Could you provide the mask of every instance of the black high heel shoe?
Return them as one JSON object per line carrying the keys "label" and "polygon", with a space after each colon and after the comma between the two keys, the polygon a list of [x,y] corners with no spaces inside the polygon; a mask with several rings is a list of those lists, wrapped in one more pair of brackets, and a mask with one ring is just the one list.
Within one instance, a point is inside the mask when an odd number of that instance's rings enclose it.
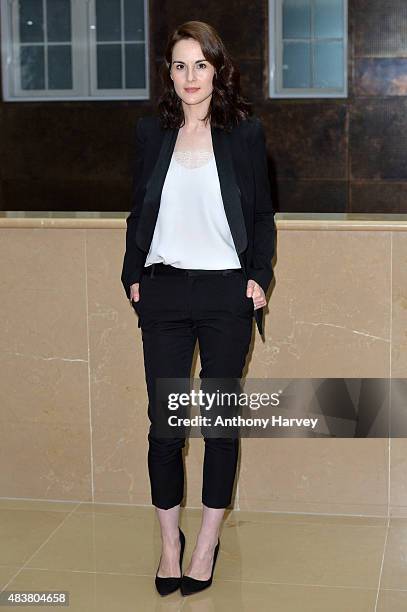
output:
{"label": "black high heel shoe", "polygon": [[161,596],[165,596],[177,590],[180,586],[182,575],[182,562],[185,546],[185,537],[181,529],[179,527],[179,533],[181,545],[180,556],[179,560],[181,576],[179,577],[161,577],[157,576],[158,572],[158,568],[156,573],[155,582],[156,588]]}
{"label": "black high heel shoe", "polygon": [[214,551],[214,555],[212,564],[211,577],[207,580],[201,580],[195,579],[187,575],[182,576],[180,588],[181,592],[184,596],[196,593],[204,589],[209,587],[212,583],[214,570],[217,557],[220,545],[220,541],[218,537],[218,542],[216,546]]}

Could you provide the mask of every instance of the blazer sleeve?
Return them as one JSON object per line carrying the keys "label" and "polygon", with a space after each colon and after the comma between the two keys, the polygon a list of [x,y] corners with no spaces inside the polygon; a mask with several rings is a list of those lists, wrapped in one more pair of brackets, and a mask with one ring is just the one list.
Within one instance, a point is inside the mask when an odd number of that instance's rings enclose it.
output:
{"label": "blazer sleeve", "polygon": [[126,220],[127,227],[126,232],[126,246],[122,269],[121,280],[127,297],[130,298],[130,286],[134,283],[139,282],[144,264],[146,254],[137,246],[135,237],[142,206],[143,199],[142,194],[142,175],[146,138],[143,132],[143,125],[142,118],[138,118],[134,133],[134,152],[133,173],[131,195],[131,211]]}
{"label": "blazer sleeve", "polygon": [[275,246],[275,232],[274,213],[268,171],[266,142],[264,129],[260,119],[256,118],[254,122],[251,138],[250,149],[255,182],[254,240],[252,261],[248,267],[248,278],[256,281],[266,293],[273,277],[272,262]]}

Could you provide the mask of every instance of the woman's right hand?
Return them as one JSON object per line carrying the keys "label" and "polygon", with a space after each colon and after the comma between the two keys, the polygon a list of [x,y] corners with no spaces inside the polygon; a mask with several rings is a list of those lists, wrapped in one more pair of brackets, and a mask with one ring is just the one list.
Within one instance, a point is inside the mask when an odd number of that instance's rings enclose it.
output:
{"label": "woman's right hand", "polygon": [[139,284],[138,282],[133,284],[130,287],[130,301],[138,302],[140,298],[139,291]]}

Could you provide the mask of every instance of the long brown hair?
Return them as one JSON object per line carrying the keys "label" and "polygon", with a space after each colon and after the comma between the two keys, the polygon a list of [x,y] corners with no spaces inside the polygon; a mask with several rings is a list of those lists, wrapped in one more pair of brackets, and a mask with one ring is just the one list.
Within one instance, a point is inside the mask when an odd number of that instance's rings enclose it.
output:
{"label": "long brown hair", "polygon": [[204,56],[215,68],[212,97],[205,120],[210,118],[211,125],[229,131],[242,120],[253,114],[251,103],[242,97],[240,90],[240,73],[238,68],[233,62],[216,30],[210,24],[200,21],[188,21],[175,29],[168,39],[165,55],[165,60],[160,68],[160,75],[163,87],[163,91],[158,101],[157,108],[162,128],[178,128],[184,124],[184,116],[181,100],[176,93],[170,74],[173,47],[180,39],[192,38],[200,44]]}

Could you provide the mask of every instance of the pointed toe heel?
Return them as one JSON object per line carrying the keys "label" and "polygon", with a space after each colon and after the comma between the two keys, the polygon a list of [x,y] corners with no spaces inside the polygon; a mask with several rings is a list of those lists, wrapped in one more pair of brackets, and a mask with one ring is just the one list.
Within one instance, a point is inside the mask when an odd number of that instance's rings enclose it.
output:
{"label": "pointed toe heel", "polygon": [[155,577],[155,585],[158,592],[161,596],[165,596],[170,594],[177,590],[180,586],[182,577],[182,563],[185,546],[185,537],[181,529],[179,527],[179,532],[181,547],[179,561],[181,577],[161,577],[157,576],[158,572],[158,568]]}
{"label": "pointed toe heel", "polygon": [[211,586],[213,579],[214,570],[219,549],[220,545],[220,541],[218,538],[218,542],[216,546],[214,551],[214,555],[212,565],[211,575],[209,579],[205,580],[201,580],[195,579],[187,575],[183,575],[181,580],[180,589],[183,596],[190,595],[201,591]]}

